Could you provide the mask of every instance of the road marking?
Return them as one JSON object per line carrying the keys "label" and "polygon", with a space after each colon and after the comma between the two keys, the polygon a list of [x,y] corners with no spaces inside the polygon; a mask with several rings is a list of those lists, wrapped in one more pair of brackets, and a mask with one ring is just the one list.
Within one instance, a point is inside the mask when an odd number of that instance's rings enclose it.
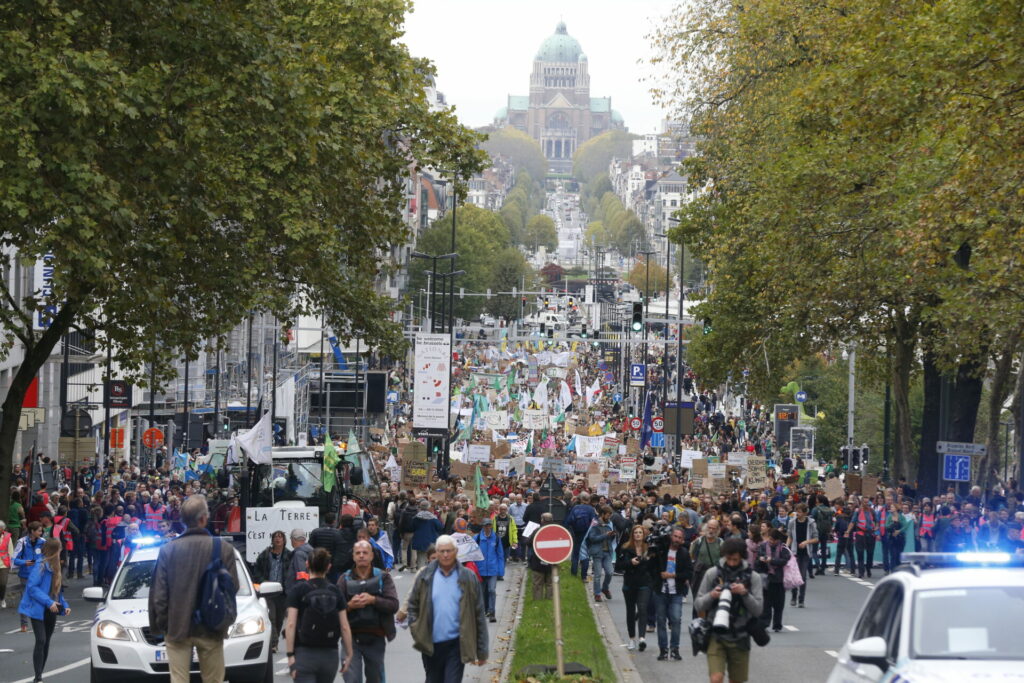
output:
{"label": "road marking", "polygon": [[16,633],[21,632],[21,628],[19,627],[20,628],[13,629],[5,633],[6,634],[8,635]]}
{"label": "road marking", "polygon": [[783,628],[788,631],[795,632],[800,630],[795,626],[791,625],[784,625]]}
{"label": "road marking", "polygon": [[[62,667],[50,671],[44,672],[44,677],[48,678],[56,675],[85,665],[90,662],[90,656],[82,659]],[[33,683],[35,676],[26,678],[11,682],[13,683]]]}
{"label": "road marking", "polygon": [[15,651],[12,649],[0,649],[0,653],[11,653]]}
{"label": "road marking", "polygon": [[833,650],[825,650],[825,653],[831,657],[836,658],[838,657],[838,652]]}

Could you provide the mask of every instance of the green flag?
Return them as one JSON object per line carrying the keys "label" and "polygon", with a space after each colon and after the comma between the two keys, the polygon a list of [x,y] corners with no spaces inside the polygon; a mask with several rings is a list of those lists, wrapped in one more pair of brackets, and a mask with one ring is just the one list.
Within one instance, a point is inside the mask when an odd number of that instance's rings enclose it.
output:
{"label": "green flag", "polygon": [[516,372],[514,369],[508,373],[507,378],[506,387],[510,392],[515,383],[516,376]]}
{"label": "green flag", "polygon": [[475,468],[474,483],[475,503],[476,507],[485,510],[489,508],[490,504],[490,499],[485,490],[481,473],[481,469],[478,463]]}
{"label": "green flag", "polygon": [[362,452],[357,438],[353,430],[350,429],[345,456],[345,460],[355,467],[360,466],[359,454]]}
{"label": "green flag", "polygon": [[329,493],[333,490],[336,480],[335,472],[339,461],[337,450],[331,440],[329,434],[325,438],[323,456],[323,461],[322,482],[324,490]]}

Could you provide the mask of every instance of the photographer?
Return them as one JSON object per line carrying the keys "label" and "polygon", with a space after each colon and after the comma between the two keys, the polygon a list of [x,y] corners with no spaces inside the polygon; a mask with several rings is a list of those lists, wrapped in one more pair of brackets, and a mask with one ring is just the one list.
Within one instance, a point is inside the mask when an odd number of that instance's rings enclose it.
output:
{"label": "photographer", "polygon": [[728,670],[730,683],[744,683],[749,677],[750,636],[747,628],[761,613],[763,606],[761,579],[757,573],[753,572],[745,559],[746,544],[738,539],[729,539],[721,544],[721,560],[706,572],[698,591],[695,606],[698,611],[709,615],[713,624],[707,651],[710,683],[723,683]]}
{"label": "photographer", "polygon": [[652,536],[649,540],[654,574],[654,588],[652,597],[655,605],[659,651],[658,661],[668,660],[670,653],[669,631],[671,631],[671,657],[675,660],[682,660],[679,651],[681,608],[693,572],[691,560],[684,546],[684,532],[680,527],[673,527],[668,535]]}

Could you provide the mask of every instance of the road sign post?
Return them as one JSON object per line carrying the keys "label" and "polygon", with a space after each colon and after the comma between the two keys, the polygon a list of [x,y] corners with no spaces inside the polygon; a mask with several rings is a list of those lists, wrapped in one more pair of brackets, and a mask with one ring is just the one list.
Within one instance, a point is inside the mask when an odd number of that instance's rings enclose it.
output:
{"label": "road sign post", "polygon": [[533,550],[541,561],[552,566],[553,601],[555,634],[556,658],[557,669],[559,676],[565,676],[560,595],[559,564],[570,557],[573,549],[573,536],[564,526],[549,524],[542,527],[535,532],[533,539]]}
{"label": "road sign post", "polygon": [[630,366],[630,381],[629,383],[631,387],[641,387],[645,385],[646,369],[645,364],[639,363],[632,363]]}

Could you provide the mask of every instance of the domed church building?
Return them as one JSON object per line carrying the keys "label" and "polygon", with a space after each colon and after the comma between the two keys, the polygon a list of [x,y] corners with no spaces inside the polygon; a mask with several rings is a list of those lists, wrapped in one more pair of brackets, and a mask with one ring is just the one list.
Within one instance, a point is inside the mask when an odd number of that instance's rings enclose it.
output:
{"label": "domed church building", "polygon": [[560,21],[553,35],[543,41],[534,59],[528,96],[509,95],[507,105],[497,112],[494,124],[499,127],[510,125],[525,132],[538,141],[553,171],[560,173],[572,172],[572,156],[578,147],[587,140],[608,130],[625,128],[621,115],[611,108],[611,97],[590,97],[590,81],[587,58],[578,41],[567,33],[566,23]]}

